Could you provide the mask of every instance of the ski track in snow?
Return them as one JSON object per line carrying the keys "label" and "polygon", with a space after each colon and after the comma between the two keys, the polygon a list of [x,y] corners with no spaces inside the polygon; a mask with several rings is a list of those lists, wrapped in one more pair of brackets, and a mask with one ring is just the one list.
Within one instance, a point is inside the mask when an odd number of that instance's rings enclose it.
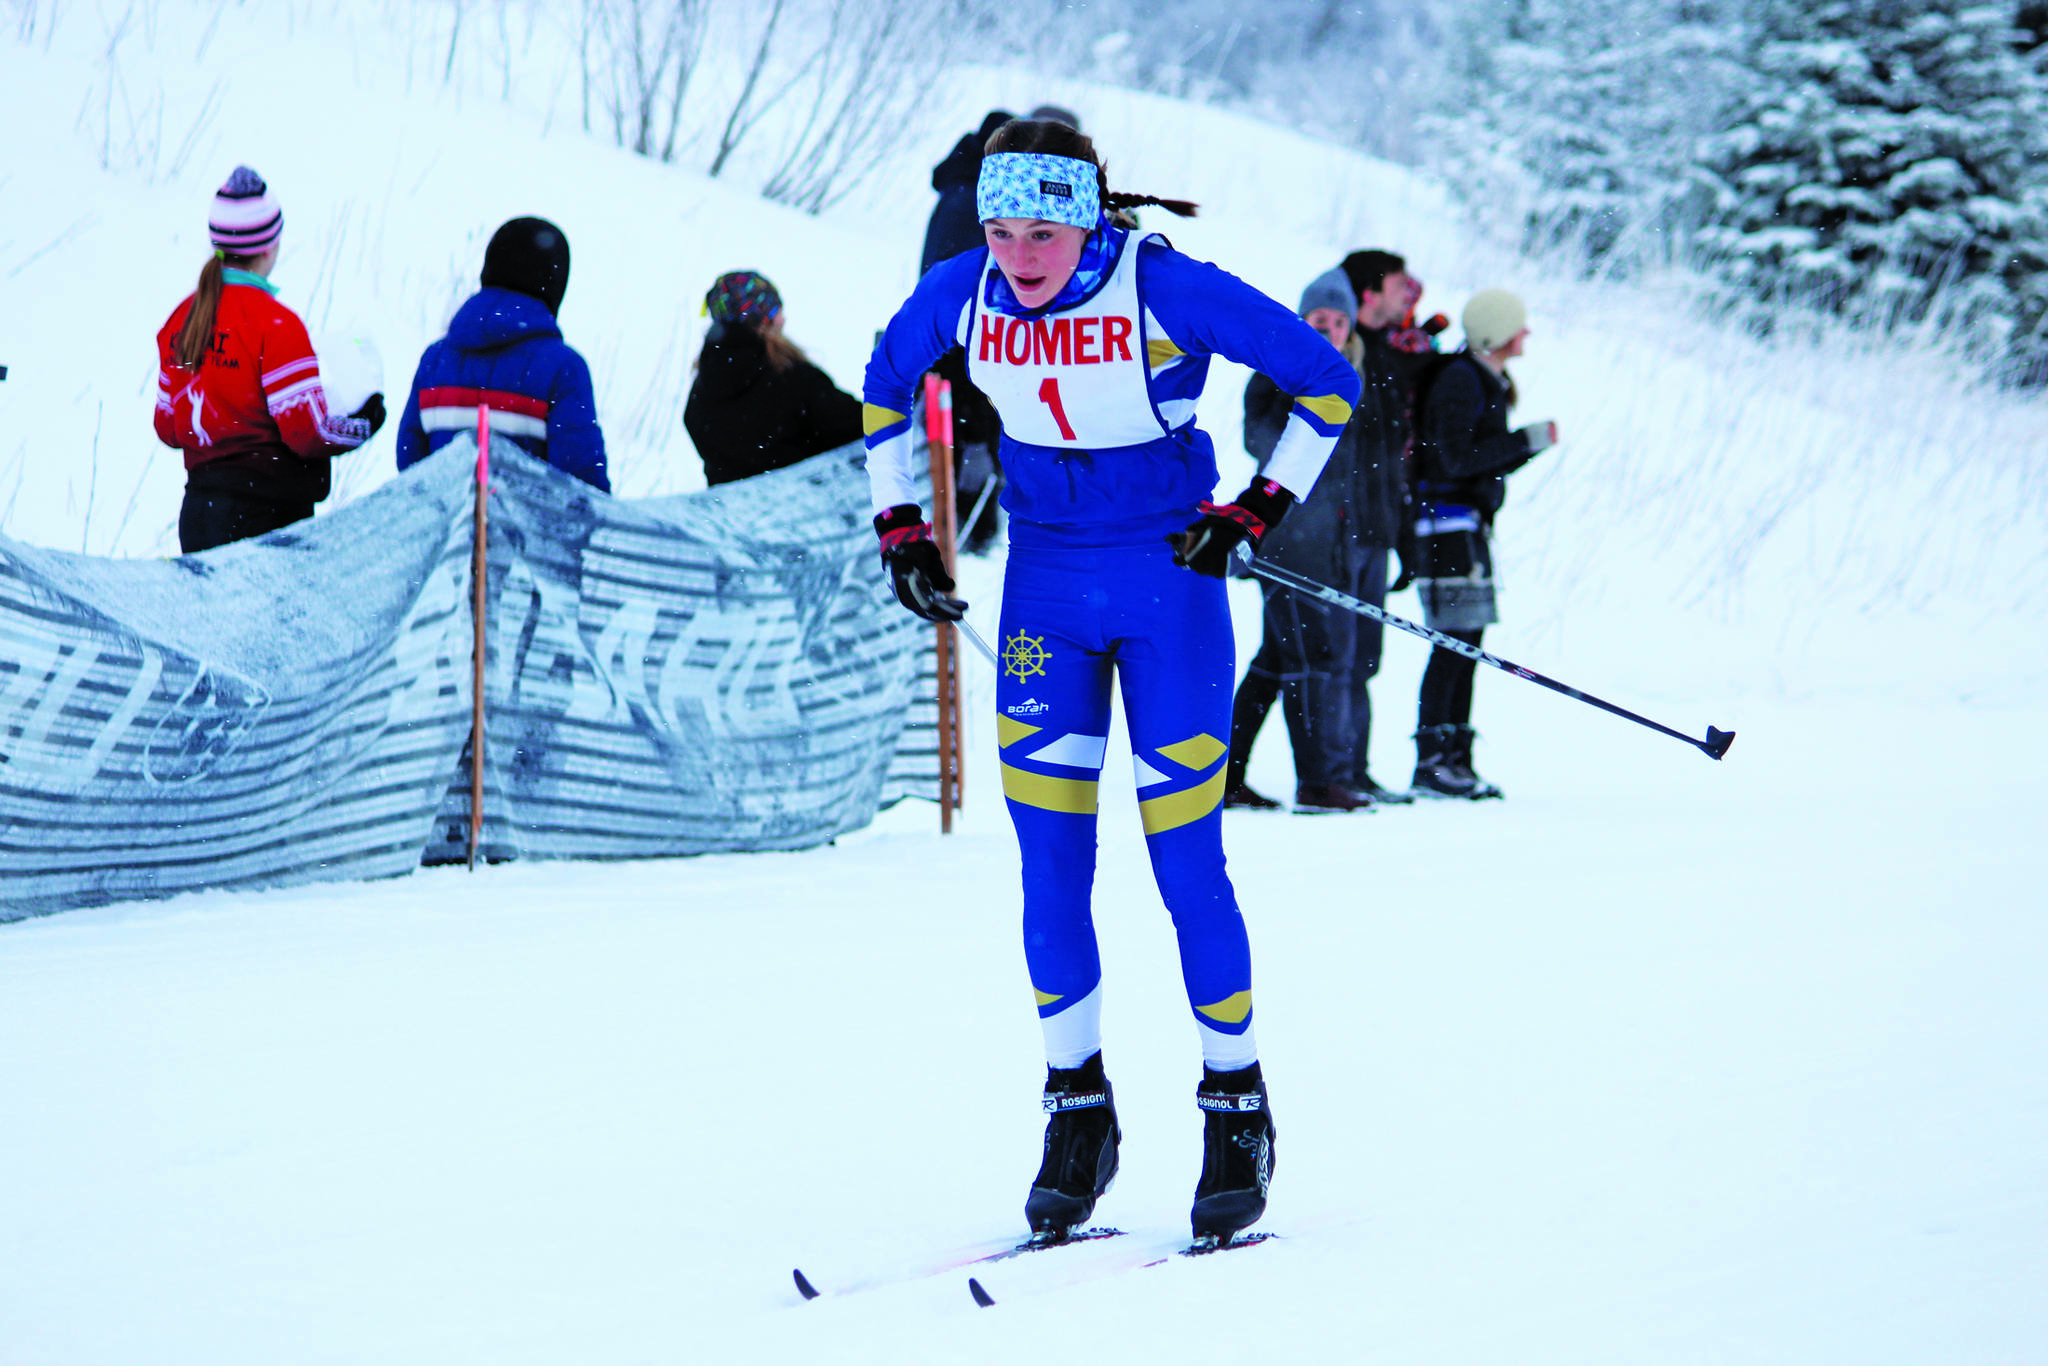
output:
{"label": "ski track in snow", "polygon": [[[1739,732],[1725,763],[1488,670],[1478,683],[1479,767],[1508,800],[1316,819],[1232,813],[1225,834],[1254,943],[1260,1037],[1280,1135],[1268,1248],[1125,1274],[1084,1274],[1126,1239],[990,1269],[994,1309],[975,1308],[960,1270],[800,1304],[789,1268],[837,1285],[900,1274],[954,1248],[1022,1236],[1021,1202],[1039,1155],[1041,1052],[1017,939],[1017,872],[987,722],[993,679],[971,654],[968,807],[950,839],[918,803],[817,852],[630,864],[531,865],[110,907],[0,929],[0,1362],[7,1366],[270,1363],[1035,1362],[1068,1345],[1122,1359],[1515,1363],[2019,1363],[2048,1344],[2048,1085],[2036,774],[2048,765],[2042,632],[1933,589],[1875,605],[1812,598],[1804,575],[1844,520],[1910,567],[1928,550],[1906,491],[1800,502],[1766,572],[1708,578],[1635,508],[1677,509],[1703,487],[1679,455],[1640,442],[1647,406],[1595,401],[1646,338],[1592,340],[1562,320],[1531,344],[1530,403],[1564,418],[1567,445],[1522,476],[1501,526],[1505,621],[1486,648],[1699,735],[1709,722]],[[1286,300],[1357,233],[1408,244],[1433,287],[1487,284],[1420,181],[1353,157],[1312,197],[1314,144],[1211,111],[994,73],[933,103],[929,141],[823,223],[480,103],[403,94],[304,33],[221,32],[204,72],[181,72],[184,8],[163,5],[153,61],[200,92],[231,68],[220,142],[177,179],[101,171],[78,131],[18,141],[8,195],[39,228],[0,231],[0,502],[23,480],[8,534],[104,552],[132,488],[138,506],[119,548],[157,554],[179,496],[175,460],[148,437],[148,339],[197,269],[205,196],[234,159],[255,162],[287,198],[286,297],[335,297],[317,262],[342,262],[334,324],[369,319],[395,413],[414,357],[462,295],[489,227],[514,212],[554,212],[579,247],[564,327],[599,367],[606,424],[662,406],[698,335],[674,316],[722,268],[760,266],[791,299],[792,330],[850,387],[874,329],[912,281],[928,164],[989,104],[1061,96],[1088,109],[1125,184],[1212,205],[1172,235]],[[1108,1061],[1126,1134],[1122,1174],[1094,1220],[1177,1245],[1199,1163],[1198,1058],[1166,917],[1152,885],[1118,733],[1106,775],[1098,884]],[[84,19],[46,54],[0,38],[0,112],[24,128],[76,107],[95,70]],[[1382,780],[1405,778],[1421,646],[1389,636],[1374,749]],[[678,431],[644,429],[616,446],[614,472],[633,493],[694,487],[700,476]],[[255,117],[294,87],[379,91],[347,120]],[[1216,365],[1202,410],[1235,488],[1238,369]],[[1775,513],[1780,478],[1727,466],[1710,508]],[[1276,715],[1253,762],[1253,785],[1284,796],[1290,759]],[[964,567],[977,623],[993,637],[1000,561]],[[1257,643],[1257,590],[1232,586],[1241,658]],[[97,505],[85,527],[89,433],[104,402]],[[388,476],[388,436],[365,452],[356,492]],[[1802,410],[1777,404],[1758,430],[1795,437]],[[1960,558],[1982,588],[2019,562]],[[1711,372],[1682,398],[1714,419]],[[261,43],[280,56],[263,72],[233,66]]]}

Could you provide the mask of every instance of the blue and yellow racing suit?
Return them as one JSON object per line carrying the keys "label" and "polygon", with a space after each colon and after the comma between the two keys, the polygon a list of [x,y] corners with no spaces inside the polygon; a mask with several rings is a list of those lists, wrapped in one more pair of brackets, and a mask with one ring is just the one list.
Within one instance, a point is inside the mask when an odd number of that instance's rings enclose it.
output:
{"label": "blue and yellow racing suit", "polygon": [[917,502],[909,425],[914,387],[925,370],[954,344],[966,347],[969,375],[1000,413],[1010,549],[1004,583],[997,721],[1003,788],[1021,850],[1026,958],[1053,1067],[1075,1067],[1099,1048],[1100,965],[1091,913],[1098,789],[1108,736],[1112,670],[1121,685],[1142,818],[1158,888],[1176,926],[1185,983],[1208,1065],[1222,1071],[1254,1062],[1249,941],[1225,864],[1220,825],[1235,656],[1224,583],[1175,565],[1166,537],[1196,520],[1218,477],[1212,441],[1193,421],[1212,354],[1247,365],[1298,397],[1265,476],[1305,497],[1359,398],[1359,378],[1340,353],[1288,309],[1221,269],[1183,255],[1165,242],[1100,225],[1090,237],[1073,280],[1041,310],[1023,309],[984,248],[936,265],[891,321],[867,368],[865,392],[869,472],[876,511]]}

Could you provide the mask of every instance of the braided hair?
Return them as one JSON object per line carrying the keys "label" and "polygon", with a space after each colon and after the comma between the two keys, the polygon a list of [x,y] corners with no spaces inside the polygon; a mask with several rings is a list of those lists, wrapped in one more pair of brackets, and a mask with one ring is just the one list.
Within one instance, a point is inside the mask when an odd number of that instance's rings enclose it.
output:
{"label": "braided hair", "polygon": [[988,139],[984,148],[985,155],[1004,153],[1039,153],[1088,161],[1097,167],[1100,198],[1105,209],[1113,212],[1147,206],[1158,206],[1180,217],[1196,217],[1198,206],[1191,201],[1109,191],[1105,163],[1095,149],[1092,139],[1067,124],[1046,120],[1014,119],[1000,126]]}

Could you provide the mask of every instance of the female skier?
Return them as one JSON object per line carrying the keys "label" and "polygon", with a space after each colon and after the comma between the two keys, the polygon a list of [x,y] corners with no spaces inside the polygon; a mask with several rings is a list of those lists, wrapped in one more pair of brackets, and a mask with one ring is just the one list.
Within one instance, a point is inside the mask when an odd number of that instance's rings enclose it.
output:
{"label": "female skier", "polygon": [[[908,420],[915,381],[950,346],[966,347],[969,376],[1000,412],[1009,530],[997,720],[1003,787],[1021,850],[1025,952],[1048,1052],[1044,1156],[1025,1208],[1036,1240],[1057,1242],[1085,1220],[1117,1171],[1118,1123],[1100,1052],[1100,965],[1091,916],[1098,783],[1108,735],[1112,669],[1120,678],[1148,847],[1160,893],[1172,916],[1203,1055],[1204,1160],[1191,1215],[1197,1240],[1226,1241],[1262,1215],[1273,1161],[1273,1129],[1253,1037],[1249,942],[1223,859],[1221,813],[1234,660],[1223,574],[1234,547],[1258,540],[1315,481],[1359,394],[1359,379],[1340,354],[1291,312],[1224,271],[1108,222],[1107,212],[1152,203],[1191,216],[1189,203],[1112,193],[1091,140],[1061,123],[1008,122],[989,138],[976,198],[988,245],[935,265],[892,320],[867,369],[864,410],[875,523],[899,600],[926,619],[956,620],[962,611],[916,498]],[[1248,365],[1299,397],[1265,472],[1229,504],[1208,502],[1218,476],[1211,440],[1193,421],[1212,353]]]}
{"label": "female skier", "polygon": [[311,516],[330,490],[330,458],[361,447],[386,420],[382,394],[374,394],[347,418],[329,413],[317,359],[301,319],[277,299],[268,278],[277,261],[283,218],[260,175],[244,165],[236,169],[214,197],[208,225],[213,252],[201,271],[196,291],[179,304],[158,334],[160,373],[153,426],[162,443],[183,451],[188,483],[179,521],[181,550],[187,555],[269,532]]}

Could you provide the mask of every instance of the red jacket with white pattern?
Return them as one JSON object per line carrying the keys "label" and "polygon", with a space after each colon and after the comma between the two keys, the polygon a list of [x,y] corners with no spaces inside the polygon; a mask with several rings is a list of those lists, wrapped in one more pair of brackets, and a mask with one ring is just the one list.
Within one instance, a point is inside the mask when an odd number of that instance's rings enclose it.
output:
{"label": "red jacket with white pattern", "polygon": [[318,502],[330,491],[330,457],[358,448],[371,435],[369,422],[329,413],[316,357],[301,319],[273,296],[262,278],[230,269],[218,306],[214,339],[197,371],[177,365],[174,348],[193,304],[191,296],[179,304],[157,336],[160,372],[154,426],[160,441],[183,452],[190,488],[222,489],[287,502]]}

